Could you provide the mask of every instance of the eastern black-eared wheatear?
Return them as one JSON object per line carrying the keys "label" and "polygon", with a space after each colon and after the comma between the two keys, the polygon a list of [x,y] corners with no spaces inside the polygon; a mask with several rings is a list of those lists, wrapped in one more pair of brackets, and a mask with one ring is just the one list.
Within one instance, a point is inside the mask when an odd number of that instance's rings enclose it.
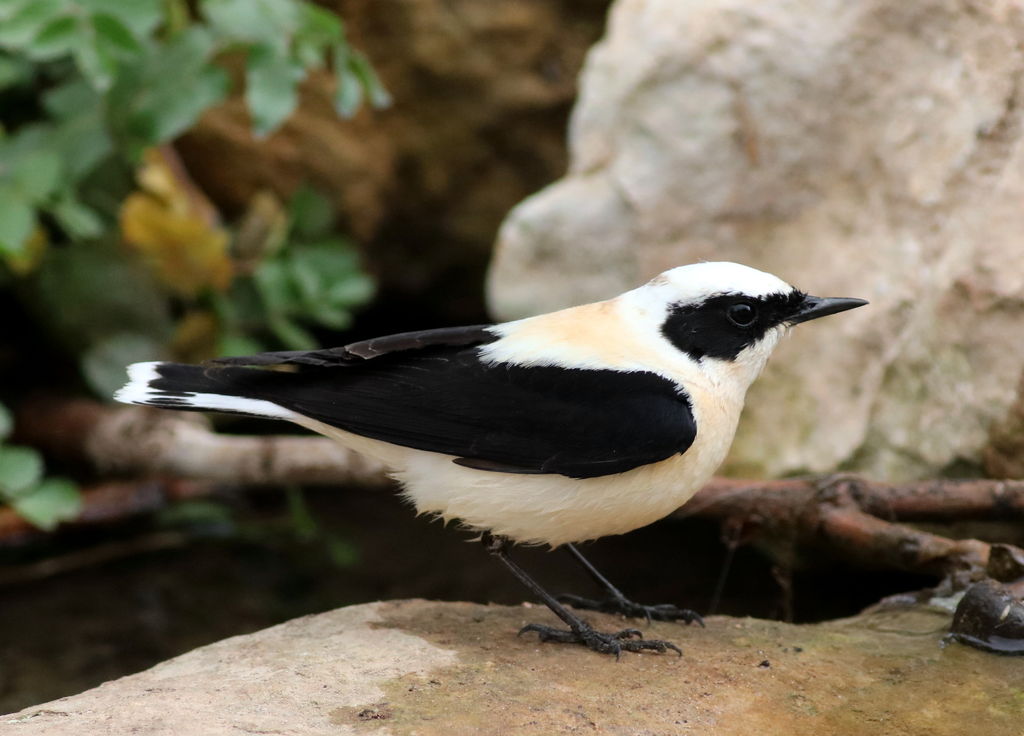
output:
{"label": "eastern black-eared wheatear", "polygon": [[577,606],[665,620],[701,621],[696,613],[670,605],[644,606],[631,602],[584,560],[572,543],[633,530],[666,516],[690,499],[720,465],[730,447],[747,391],[789,326],[867,304],[863,299],[810,297],[771,274],[733,263],[717,262],[677,267],[616,298],[508,323],[398,334],[331,349],[276,352],[214,360],[201,366],[156,361],[129,366],[129,382],[115,395],[119,401],[174,409],[219,411],[292,421],[387,463],[417,511],[459,521],[482,534],[488,548],[569,627],[567,631],[533,623],[522,630],[538,632],[542,640],[583,644],[599,652],[679,649],[669,642],[643,639],[637,629],[599,633],[547,593],[507,556],[509,543],[564,545],[610,593],[609,601],[570,600]]}

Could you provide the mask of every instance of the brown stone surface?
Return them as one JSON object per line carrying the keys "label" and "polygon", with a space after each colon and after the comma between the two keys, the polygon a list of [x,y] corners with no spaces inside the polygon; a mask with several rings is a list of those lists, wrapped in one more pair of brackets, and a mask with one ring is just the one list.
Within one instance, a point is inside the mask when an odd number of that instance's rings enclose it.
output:
{"label": "brown stone surface", "polygon": [[368,55],[395,101],[388,111],[361,110],[351,121],[339,120],[331,105],[332,81],[324,74],[306,83],[298,113],[266,141],[254,138],[240,97],[210,112],[177,146],[196,181],[229,213],[238,213],[259,189],[271,189],[284,197],[305,181],[330,194],[339,210],[342,224],[365,246],[369,264],[392,294],[421,296],[426,290],[443,297],[450,312],[468,312],[476,319],[483,305],[479,286],[498,224],[513,204],[563,173],[567,161],[564,131],[584,54],[600,34],[608,0],[375,0],[333,0],[322,4],[339,11],[351,41]]}
{"label": "brown stone surface", "polygon": [[490,302],[497,317],[512,318],[614,295],[669,267],[703,259],[739,261],[768,270],[815,294],[868,298],[872,306],[797,329],[752,391],[726,471],[752,478],[849,469],[888,479],[981,473],[986,460],[990,471],[1020,473],[1020,462],[1008,462],[1024,444],[1024,414],[1014,409],[1024,361],[1024,120],[1020,84],[1024,74],[1024,18],[1019,2],[843,0],[823,2],[707,0],[692,2],[617,0],[604,38],[587,58],[570,132],[571,165],[568,176],[520,204],[503,224],[490,280]]}
{"label": "brown stone surface", "polygon": [[[621,661],[574,647],[538,643],[534,637],[515,638],[514,631],[526,622],[551,620],[545,609],[411,601],[361,605],[300,619],[254,634],[225,640],[89,691],[0,717],[0,734],[18,736],[53,734],[412,734],[548,734],[565,733],[817,736],[821,734],[910,736],[975,734],[1019,736],[1024,718],[1024,660],[986,654],[958,645],[939,647],[949,615],[925,610],[880,612],[826,624],[797,626],[763,620],[711,617],[705,630],[673,624],[653,624],[648,634],[675,640],[685,656],[623,654]],[[623,623],[607,615],[592,618],[610,630]]]}

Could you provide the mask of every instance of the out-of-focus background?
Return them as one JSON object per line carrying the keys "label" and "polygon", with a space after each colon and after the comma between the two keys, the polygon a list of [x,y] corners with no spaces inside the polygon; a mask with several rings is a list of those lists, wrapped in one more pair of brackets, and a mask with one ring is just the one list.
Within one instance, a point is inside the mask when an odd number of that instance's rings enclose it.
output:
{"label": "out-of-focus background", "polygon": [[[814,294],[867,298],[871,307],[803,328],[780,349],[751,395],[726,473],[759,479],[852,470],[880,480],[1024,477],[1024,140],[1022,94],[1024,19],[1016,2],[652,0],[333,0],[1,0],[0,25],[0,713],[75,692],[217,639],[349,603],[402,596],[517,603],[524,596],[462,533],[413,516],[388,488],[213,483],[133,470],[120,460],[139,435],[98,431],[133,409],[105,406],[129,362],[335,345],[387,332],[515,318],[614,295],[669,267],[704,259],[735,260],[770,271]],[[885,595],[935,582],[919,576],[806,564],[793,550],[738,548],[710,521],[668,520],[633,534],[592,544],[592,558],[636,598],[679,601],[699,610],[811,621],[851,614]],[[570,561],[531,549],[524,564],[543,565],[551,588],[579,589]],[[261,436],[289,428],[217,419],[223,433]],[[1001,537],[1020,545],[1020,528],[1010,525]]]}

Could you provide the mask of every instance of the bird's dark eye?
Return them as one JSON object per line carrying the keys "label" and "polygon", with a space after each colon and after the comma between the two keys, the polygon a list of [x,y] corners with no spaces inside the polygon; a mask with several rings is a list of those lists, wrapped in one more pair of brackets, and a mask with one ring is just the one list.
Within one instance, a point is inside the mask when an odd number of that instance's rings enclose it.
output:
{"label": "bird's dark eye", "polygon": [[745,303],[738,303],[728,307],[726,313],[729,320],[735,325],[742,328],[750,327],[755,321],[757,317],[756,309],[752,305]]}

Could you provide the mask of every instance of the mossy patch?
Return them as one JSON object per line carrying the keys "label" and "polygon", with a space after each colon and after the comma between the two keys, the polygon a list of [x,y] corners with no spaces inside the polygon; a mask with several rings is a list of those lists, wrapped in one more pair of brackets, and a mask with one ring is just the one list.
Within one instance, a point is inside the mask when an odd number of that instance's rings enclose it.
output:
{"label": "mossy patch", "polygon": [[[345,724],[369,733],[382,728],[393,734],[550,734],[567,733],[684,734],[688,733],[817,735],[823,733],[951,736],[984,728],[986,736],[1019,736],[1024,718],[1024,698],[1016,684],[1024,675],[1024,661],[981,653],[958,645],[939,646],[948,622],[945,616],[926,610],[880,612],[824,624],[798,626],[772,621],[710,617],[706,630],[669,623],[654,623],[645,634],[676,642],[685,655],[625,654],[620,661],[573,646],[542,644],[528,635],[517,638],[514,633],[528,621],[550,622],[551,616],[542,607],[506,607],[412,601],[382,604],[383,626],[396,628],[458,653],[458,663],[426,674],[409,675],[384,683],[387,719],[360,719],[359,712],[380,707],[380,702],[346,710]],[[622,619],[596,614],[589,618],[603,630],[623,628]]]}

